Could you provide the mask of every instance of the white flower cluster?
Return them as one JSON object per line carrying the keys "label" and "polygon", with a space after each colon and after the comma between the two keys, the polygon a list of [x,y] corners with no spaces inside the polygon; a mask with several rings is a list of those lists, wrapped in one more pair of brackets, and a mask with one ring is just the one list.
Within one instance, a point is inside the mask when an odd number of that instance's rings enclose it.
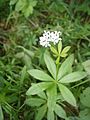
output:
{"label": "white flower cluster", "polygon": [[51,44],[50,46],[50,42],[54,43],[54,45],[60,41],[58,40],[63,40],[59,37],[62,33],[59,31],[60,32],[56,31],[52,32],[48,31],[44,31],[43,36],[40,37],[40,45],[45,46],[43,47],[48,47],[49,46],[50,48]]}

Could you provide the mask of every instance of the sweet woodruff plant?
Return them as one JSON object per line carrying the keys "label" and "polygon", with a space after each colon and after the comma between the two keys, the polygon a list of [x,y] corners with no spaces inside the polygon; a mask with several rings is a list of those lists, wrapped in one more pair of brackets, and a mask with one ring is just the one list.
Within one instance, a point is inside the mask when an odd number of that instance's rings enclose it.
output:
{"label": "sweet woodruff plant", "polygon": [[[50,56],[50,52],[49,52],[46,50],[44,54],[44,59],[47,69],[47,71],[46,71],[39,69],[30,69],[28,72],[32,78],[37,80],[37,83],[32,83],[30,87],[26,93],[27,96],[26,103],[27,104],[35,108],[36,109],[35,120],[42,120],[46,115],[47,113],[47,120],[54,120],[58,117],[57,116],[66,120],[67,120],[67,114],[64,108],[65,108],[66,104],[64,104],[64,100],[65,101],[72,106],[76,107],[77,109],[77,105],[76,100],[73,94],[70,89],[70,83],[77,82],[81,80],[87,76],[86,72],[82,71],[73,71],[73,67],[72,67],[74,60],[74,54],[72,54],[68,56],[68,51],[70,50],[70,46],[68,46],[64,48],[62,46],[62,39],[61,37],[62,33],[57,31],[44,31],[43,36],[40,37],[40,45],[41,45],[47,49],[47,47],[49,47],[51,52],[56,59],[54,61],[53,57]],[[61,60],[61,57],[65,59],[63,63]]]}

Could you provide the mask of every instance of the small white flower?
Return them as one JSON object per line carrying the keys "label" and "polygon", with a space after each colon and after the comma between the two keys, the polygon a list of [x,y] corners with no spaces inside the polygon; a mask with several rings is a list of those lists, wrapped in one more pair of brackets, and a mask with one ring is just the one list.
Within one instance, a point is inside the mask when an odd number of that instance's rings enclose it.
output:
{"label": "small white flower", "polygon": [[61,41],[61,38],[59,38],[60,32],[54,31],[56,32],[51,32],[51,42],[55,43],[54,44],[54,45],[59,42],[60,39]]}
{"label": "small white flower", "polygon": [[48,40],[49,39],[47,39],[44,37],[40,37],[40,45],[45,46],[43,47],[47,47],[51,45],[50,44]]}
{"label": "small white flower", "polygon": [[40,45],[45,46],[43,47],[47,47],[50,46],[50,42],[51,42],[55,45],[56,44],[61,40],[63,40],[59,37],[62,33],[60,31],[58,32],[56,31],[52,32],[48,31],[44,31],[43,35],[44,36],[40,37]]}

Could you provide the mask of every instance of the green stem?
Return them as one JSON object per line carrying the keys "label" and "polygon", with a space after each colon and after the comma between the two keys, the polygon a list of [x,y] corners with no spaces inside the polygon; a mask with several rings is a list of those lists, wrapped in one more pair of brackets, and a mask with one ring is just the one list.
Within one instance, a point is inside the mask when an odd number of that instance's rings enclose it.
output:
{"label": "green stem", "polygon": [[17,110],[19,111],[25,106],[25,102],[24,104],[22,104],[20,108]]}
{"label": "green stem", "polygon": [[56,81],[57,79],[59,67],[59,62],[56,66]]}
{"label": "green stem", "polygon": [[87,79],[87,80],[75,85],[72,87],[70,88],[74,88],[83,84],[89,81],[90,81],[90,79]]}

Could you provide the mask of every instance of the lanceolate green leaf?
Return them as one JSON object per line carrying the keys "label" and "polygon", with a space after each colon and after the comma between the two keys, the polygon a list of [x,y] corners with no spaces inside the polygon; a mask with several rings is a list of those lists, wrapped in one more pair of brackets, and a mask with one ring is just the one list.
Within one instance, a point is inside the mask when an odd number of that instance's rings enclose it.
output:
{"label": "lanceolate green leaf", "polygon": [[55,80],[56,78],[56,66],[53,60],[49,55],[50,54],[46,54],[45,52],[44,57],[44,59],[47,67],[49,71],[53,77]]}
{"label": "lanceolate green leaf", "polygon": [[61,53],[61,57],[65,57],[69,54],[66,53],[69,51],[70,47],[71,46],[68,46],[64,48]]}
{"label": "lanceolate green leaf", "polygon": [[72,47],[68,46],[63,49],[61,54],[66,54],[69,50],[69,49]]}
{"label": "lanceolate green leaf", "polygon": [[56,104],[57,94],[57,86],[54,82],[54,85],[53,83],[51,87],[47,89],[47,95],[48,99],[47,104],[49,109],[54,110],[55,104]]}
{"label": "lanceolate green leaf", "polygon": [[58,77],[57,77],[59,81],[61,77],[62,79],[62,77],[70,72],[69,69],[70,71],[74,60],[74,55],[73,54],[71,55],[64,61],[59,69],[58,73]]}
{"label": "lanceolate green leaf", "polygon": [[52,85],[52,82],[43,82],[41,83],[33,84],[28,90],[26,93],[28,95],[34,95],[39,93],[45,90]]}
{"label": "lanceolate green leaf", "polygon": [[48,108],[47,115],[47,120],[55,120],[54,115],[54,111]]}
{"label": "lanceolate green leaf", "polygon": [[82,79],[87,76],[86,72],[76,71],[78,72],[74,72],[67,75],[60,80],[61,83],[69,83],[78,81]]}
{"label": "lanceolate green leaf", "polygon": [[52,79],[49,75],[42,71],[37,69],[31,69],[33,70],[29,70],[28,73],[35,78],[42,81],[53,81],[53,77]]}
{"label": "lanceolate green leaf", "polygon": [[76,106],[76,102],[75,98],[70,90],[65,86],[61,84],[58,84],[59,88],[60,91],[62,95],[65,100],[66,101],[70,104],[74,106]]}
{"label": "lanceolate green leaf", "polygon": [[58,51],[60,55],[62,48],[62,42],[60,41],[58,45]]}
{"label": "lanceolate green leaf", "polygon": [[0,120],[4,120],[3,112],[0,104]]}
{"label": "lanceolate green leaf", "polygon": [[65,119],[66,118],[66,114],[65,111],[60,105],[56,104],[55,109],[55,113],[60,117]]}
{"label": "lanceolate green leaf", "polygon": [[45,99],[47,99],[47,97],[44,91],[41,92],[37,94],[40,98]]}
{"label": "lanceolate green leaf", "polygon": [[51,46],[50,48],[52,52],[56,55],[58,55],[58,53],[56,49],[55,48]]}
{"label": "lanceolate green leaf", "polygon": [[36,116],[35,120],[42,120],[47,110],[47,105],[46,104],[44,105],[39,108],[37,113]]}
{"label": "lanceolate green leaf", "polygon": [[26,104],[33,107],[33,106],[37,106],[38,107],[45,103],[45,100],[40,98],[35,98],[29,97],[31,98],[27,98],[25,102]]}
{"label": "lanceolate green leaf", "polygon": [[47,116],[47,120],[54,120],[54,109],[56,104],[57,94],[57,87],[55,83],[53,83],[51,87],[48,89],[47,90],[47,96],[48,98],[47,103],[48,109]]}
{"label": "lanceolate green leaf", "polygon": [[61,57],[65,57],[69,54],[66,53],[61,53]]}

